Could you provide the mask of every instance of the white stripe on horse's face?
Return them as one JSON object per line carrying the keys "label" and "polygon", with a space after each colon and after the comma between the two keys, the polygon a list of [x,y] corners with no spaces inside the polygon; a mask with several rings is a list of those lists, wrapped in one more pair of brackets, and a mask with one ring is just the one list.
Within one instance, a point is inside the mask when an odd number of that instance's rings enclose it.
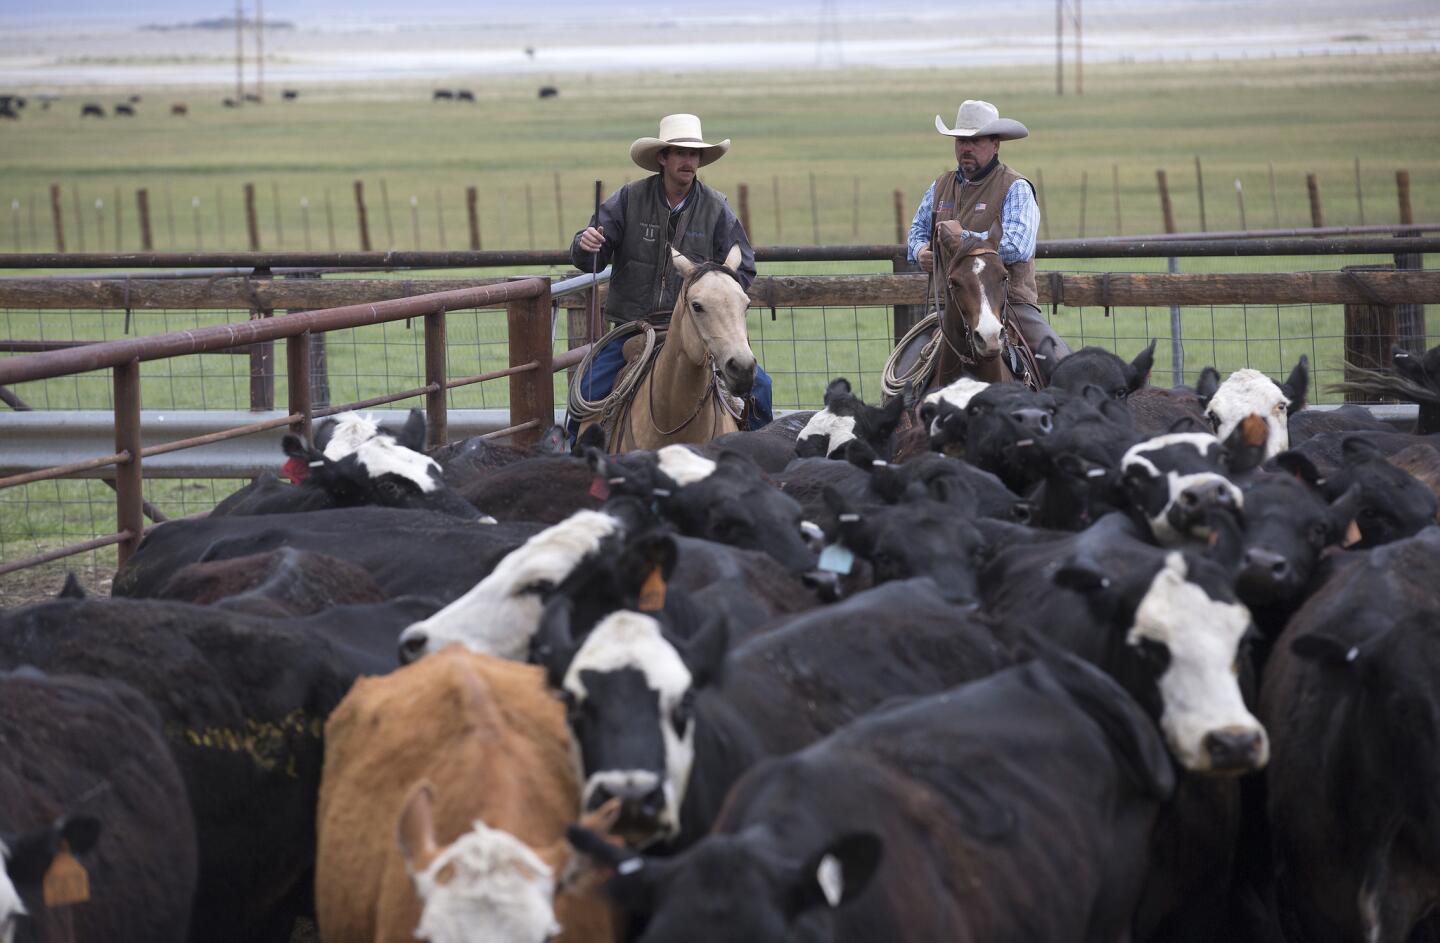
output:
{"label": "white stripe on horse's face", "polygon": [[[1000,346],[1001,323],[994,310],[986,293],[983,288],[980,292],[980,307],[975,332],[979,346],[986,350],[999,350]],[[985,258],[978,256],[973,259],[972,271],[978,282],[986,266]]]}

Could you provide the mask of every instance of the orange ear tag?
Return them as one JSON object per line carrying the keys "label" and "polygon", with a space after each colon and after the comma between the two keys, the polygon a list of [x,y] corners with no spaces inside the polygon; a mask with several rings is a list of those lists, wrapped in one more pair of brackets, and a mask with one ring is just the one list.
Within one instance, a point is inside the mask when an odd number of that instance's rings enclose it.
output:
{"label": "orange ear tag", "polygon": [[664,606],[666,591],[666,584],[660,568],[656,566],[651,571],[640,590],[639,599],[639,610],[645,612],[652,612],[661,610]]}
{"label": "orange ear tag", "polygon": [[70,852],[68,842],[62,840],[58,851],[44,877],[42,887],[44,904],[50,908],[86,902],[90,899],[88,876],[83,866]]}

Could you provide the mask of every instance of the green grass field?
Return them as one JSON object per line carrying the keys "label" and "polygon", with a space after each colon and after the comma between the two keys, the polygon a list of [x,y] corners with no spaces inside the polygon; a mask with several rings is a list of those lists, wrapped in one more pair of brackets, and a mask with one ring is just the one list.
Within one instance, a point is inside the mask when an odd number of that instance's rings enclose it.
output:
{"label": "green grass field", "polygon": [[[0,129],[0,251],[52,250],[48,187],[59,184],[69,249],[138,250],[135,189],[148,188],[157,250],[246,249],[241,187],[254,183],[262,248],[331,248],[327,196],[337,249],[360,248],[351,186],[364,181],[375,248],[462,248],[468,245],[463,188],[478,187],[484,248],[557,248],[585,222],[597,177],[610,189],[641,173],[626,159],[628,144],[674,110],[700,113],[709,136],[734,138],[733,151],[703,176],[737,202],[740,184],[748,184],[752,239],[757,245],[891,243],[897,238],[893,191],[902,190],[905,224],[928,183],[952,162],[948,140],[933,132],[933,114],[951,118],[959,98],[987,97],[1030,126],[1032,138],[1004,145],[1002,157],[1041,185],[1045,238],[1078,237],[1087,236],[1157,232],[1162,228],[1154,171],[1167,170],[1179,229],[1201,228],[1195,158],[1204,173],[1206,229],[1241,229],[1234,180],[1243,181],[1247,228],[1302,227],[1311,222],[1304,175],[1318,174],[1328,225],[1397,223],[1395,171],[1409,170],[1415,219],[1440,221],[1440,56],[1413,55],[1089,67],[1084,96],[1055,97],[1050,70],[990,69],[980,84],[955,71],[873,71],[574,77],[556,100],[536,101],[532,82],[503,77],[473,80],[477,104],[431,103],[428,84],[303,87],[299,101],[224,110],[219,89],[147,91],[135,119],[79,119],[80,101],[119,101],[128,88],[78,93]],[[872,399],[890,339],[886,308],[751,311],[750,334],[761,361],[776,378],[776,405],[784,409],[816,405],[829,377],[846,374]],[[1206,363],[1227,370],[1250,364],[1278,375],[1307,353],[1321,385],[1339,378],[1342,325],[1338,307],[1188,308],[1184,315],[1188,380]],[[0,560],[111,529],[111,494],[98,483],[53,482],[0,492]],[[394,324],[329,339],[333,402],[370,396],[420,383],[419,331]],[[206,356],[146,365],[145,408],[244,408],[248,403],[248,361],[242,357]],[[1162,337],[1154,382],[1169,385],[1169,309],[1061,309],[1055,323],[1072,344],[1098,343],[1130,357],[1151,337]],[[124,312],[0,312],[0,338],[96,339],[121,335]],[[454,314],[449,332],[451,375],[495,369],[505,358],[503,323],[493,315]],[[110,400],[108,375],[20,385],[16,391],[39,408],[105,408]],[[1186,259],[1185,272],[1292,271],[1389,260],[1311,257],[1280,259]],[[194,513],[227,489],[207,482],[153,482],[147,496],[168,513]],[[134,312],[128,330],[149,335],[245,317],[243,312]],[[1163,271],[1158,260],[1049,260],[1041,269]],[[882,263],[762,265],[761,274],[880,271]],[[454,407],[506,406],[504,383],[455,392]],[[189,117],[170,117],[171,101],[187,101]]]}

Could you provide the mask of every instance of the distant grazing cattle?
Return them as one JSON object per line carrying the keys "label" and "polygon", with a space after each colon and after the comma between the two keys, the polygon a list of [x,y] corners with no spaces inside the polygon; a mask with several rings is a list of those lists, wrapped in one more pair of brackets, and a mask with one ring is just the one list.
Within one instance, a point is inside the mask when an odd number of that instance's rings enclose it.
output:
{"label": "distant grazing cattle", "polygon": [[0,118],[14,119],[18,119],[19,117],[18,113],[9,106],[0,106]]}
{"label": "distant grazing cattle", "polygon": [[91,116],[99,118],[105,117],[105,112],[102,106],[95,103],[82,104],[81,117]]}
{"label": "distant grazing cattle", "polygon": [[[182,942],[187,939],[197,868],[196,834],[184,783],[162,735],[161,720],[154,708],[134,689],[117,681],[67,675],[47,675],[31,667],[0,673],[0,830],[0,937],[7,941],[85,940]],[[40,885],[62,838],[89,874],[89,900],[74,906],[47,908]]]}
{"label": "distant grazing cattle", "polygon": [[463,89],[455,91],[455,100],[462,101],[474,102],[475,98],[473,92],[468,89]]}
{"label": "distant grazing cattle", "polygon": [[557,97],[559,93],[558,88],[551,86],[542,86],[538,92],[538,97],[543,99]]}
{"label": "distant grazing cattle", "polygon": [[127,116],[134,117],[136,113],[133,107],[128,104],[121,103],[114,106],[114,114],[117,116]]}
{"label": "distant grazing cattle", "polygon": [[284,89],[282,92],[282,100],[289,101],[296,100],[299,94],[298,90],[292,89]]}
{"label": "distant grazing cattle", "polygon": [[453,100],[454,94],[451,90],[443,89],[437,89],[433,91],[432,101],[449,100]]}
{"label": "distant grazing cattle", "polygon": [[[326,940],[459,940],[438,930],[462,921],[488,930],[485,938],[526,943],[548,940],[558,921],[561,942],[605,943],[616,935],[610,908],[601,897],[561,885],[570,852],[563,833],[580,815],[580,793],[563,706],[547,690],[542,668],[486,657],[455,646],[385,677],[361,679],[332,714],[325,727],[326,754],[317,815],[316,906],[320,932]],[[595,822],[607,831],[615,810],[613,806]]]}
{"label": "distant grazing cattle", "polygon": [[235,108],[239,107],[239,103],[235,99],[227,97],[222,100],[223,106],[227,108]]}
{"label": "distant grazing cattle", "polygon": [[1017,667],[954,689],[867,714],[802,752],[755,767],[736,784],[710,836],[672,859],[636,855],[572,829],[572,841],[617,870],[606,889],[627,908],[646,918],[645,943],[779,943],[790,940],[876,941],[1004,940],[1091,941],[1128,939],[1131,916],[1146,876],[1147,846],[1157,810],[1175,787],[1175,775],[1154,725],[1132,698],[1105,675],[1074,659],[1058,657]]}
{"label": "distant grazing cattle", "polygon": [[188,104],[181,102],[177,102],[171,104],[170,111],[170,115],[181,116],[188,115]]}
{"label": "distant grazing cattle", "polygon": [[127,101],[133,104],[141,102],[142,98],[140,94],[133,94],[127,97]]}

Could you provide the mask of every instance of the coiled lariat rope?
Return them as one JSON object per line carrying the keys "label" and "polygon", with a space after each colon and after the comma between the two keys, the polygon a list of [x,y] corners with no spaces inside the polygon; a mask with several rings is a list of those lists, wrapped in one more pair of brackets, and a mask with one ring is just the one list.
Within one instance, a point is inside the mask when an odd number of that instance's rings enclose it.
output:
{"label": "coiled lariat rope", "polygon": [[[619,408],[629,400],[646,372],[657,348],[656,328],[645,320],[622,323],[600,338],[582,360],[571,381],[567,401],[567,411],[571,419],[582,423],[599,415],[601,423],[607,425]],[[646,334],[643,352],[629,370],[624,372],[608,395],[598,401],[585,398],[581,389],[583,380],[588,374],[596,354],[612,343],[623,343],[623,336],[642,331]]]}
{"label": "coiled lariat rope", "polygon": [[[881,378],[883,395],[888,398],[900,395],[913,383],[916,389],[923,389],[935,367],[935,362],[941,339],[938,312],[932,312],[917,323],[905,334],[885,363]],[[934,331],[932,338],[922,347],[915,363],[903,374],[897,374],[899,361],[914,339],[928,331]]]}

